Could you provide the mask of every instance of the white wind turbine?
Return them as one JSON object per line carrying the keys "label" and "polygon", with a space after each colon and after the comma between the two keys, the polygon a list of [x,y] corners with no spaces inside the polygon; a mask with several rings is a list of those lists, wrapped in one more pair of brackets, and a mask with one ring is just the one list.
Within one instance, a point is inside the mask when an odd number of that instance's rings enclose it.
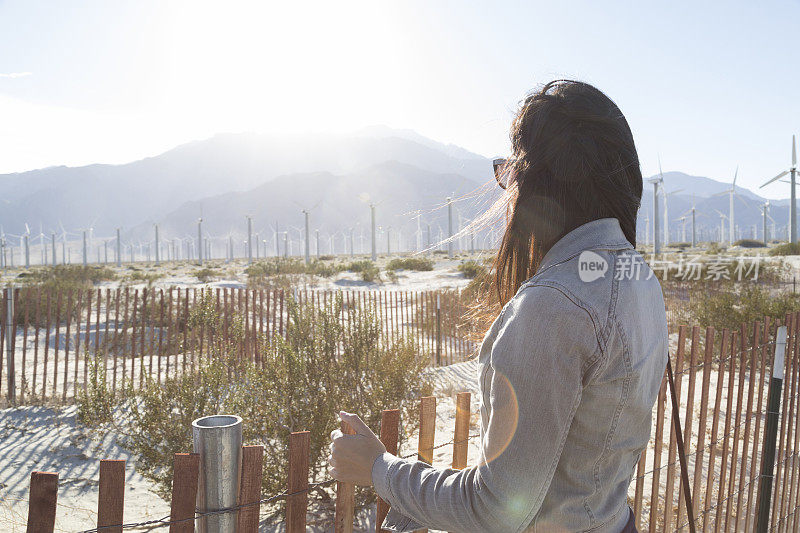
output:
{"label": "white wind turbine", "polygon": [[725,235],[724,227],[724,223],[727,218],[728,220],[728,216],[716,209],[714,209],[720,216],[720,221],[719,236],[720,242],[724,242],[724,233]]}
{"label": "white wind turbine", "polygon": [[686,224],[688,217],[685,215],[681,216],[674,220],[681,223],[681,242],[685,243],[686,241]]}
{"label": "white wind turbine", "polygon": [[654,255],[660,253],[659,230],[659,220],[658,207],[659,185],[663,185],[663,176],[661,170],[660,159],[659,162],[659,178],[651,178],[647,181],[653,185],[653,251]]}
{"label": "white wind turbine", "polygon": [[[691,244],[692,248],[696,247],[697,243],[696,222],[696,215],[705,216],[701,213],[697,213],[695,199],[694,194],[692,197],[692,207],[680,216],[685,217],[691,213]],[[683,240],[685,243],[686,239],[684,234]]]}
{"label": "white wind turbine", "polygon": [[793,134],[792,139],[792,152],[791,167],[787,170],[785,170],[773,178],[761,185],[760,188],[772,183],[789,174],[790,176],[791,194],[790,203],[790,243],[797,242],[796,209],[796,185],[797,163],[795,137]]}
{"label": "white wind turbine", "polygon": [[736,240],[735,235],[735,222],[734,199],[737,198],[742,199],[738,197],[735,189],[735,185],[738,175],[738,166],[737,166],[731,186],[731,188],[716,194],[713,196],[729,195],[729,213],[728,217],[729,227],[729,244],[733,244]]}
{"label": "white wind turbine", "polygon": [[[668,197],[672,195],[683,191],[683,189],[678,189],[667,193],[665,187],[662,186],[662,194],[664,205],[664,244],[665,246],[669,245],[670,241],[669,236],[669,229],[668,206]],[[661,178],[663,185],[663,174]]]}

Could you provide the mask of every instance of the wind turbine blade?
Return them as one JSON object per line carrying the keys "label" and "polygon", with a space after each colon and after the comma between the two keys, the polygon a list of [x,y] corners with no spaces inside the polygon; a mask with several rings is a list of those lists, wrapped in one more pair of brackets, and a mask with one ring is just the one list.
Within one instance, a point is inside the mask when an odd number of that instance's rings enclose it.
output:
{"label": "wind turbine blade", "polygon": [[778,180],[789,173],[789,171],[783,171],[783,172],[779,174],[775,177],[769,180],[760,186],[760,188],[762,188],[767,185],[774,182],[774,181]]}
{"label": "wind turbine blade", "polygon": [[738,164],[735,171],[735,173],[734,178],[732,184],[735,189],[735,185],[738,175]]}
{"label": "wind turbine blade", "polygon": [[658,157],[659,173],[660,179],[663,183],[663,175],[660,158],[660,154],[659,153]]}
{"label": "wind turbine blade", "polygon": [[792,167],[796,167],[796,150],[795,135],[793,135],[792,148]]}

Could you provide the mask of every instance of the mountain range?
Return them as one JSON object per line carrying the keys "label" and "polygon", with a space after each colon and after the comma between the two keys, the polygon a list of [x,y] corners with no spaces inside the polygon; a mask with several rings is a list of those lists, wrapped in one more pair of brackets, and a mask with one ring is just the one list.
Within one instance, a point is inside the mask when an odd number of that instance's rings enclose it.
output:
{"label": "mountain range", "polygon": [[[91,227],[95,238],[111,237],[119,226],[124,240],[150,241],[156,222],[164,239],[196,236],[196,221],[202,217],[205,235],[216,238],[245,236],[247,215],[252,217],[254,231],[273,239],[276,232],[291,231],[299,237],[304,221],[303,210],[308,211],[311,228],[327,235],[370,226],[370,205],[375,205],[377,224],[384,231],[401,231],[409,238],[420,227],[431,224],[436,232],[447,225],[446,197],[455,197],[454,223],[458,225],[482,212],[499,194],[492,184],[491,160],[460,147],[431,140],[413,131],[375,126],[350,135],[322,134],[279,136],[250,133],[220,134],[206,140],[190,142],[156,156],[120,165],[96,164],[73,168],[60,166],[0,176],[0,225],[7,235],[65,233],[74,236]],[[698,233],[710,239],[720,226],[720,212],[728,214],[729,183],[678,172],[666,172],[663,177],[668,196],[671,241],[682,240],[683,215],[695,205]],[[764,198],[737,186],[736,219],[741,236],[748,237],[755,225],[760,236]],[[770,213],[780,235],[788,219],[788,201],[771,201]],[[652,188],[647,184],[640,211],[640,234],[643,239],[652,211]]]}

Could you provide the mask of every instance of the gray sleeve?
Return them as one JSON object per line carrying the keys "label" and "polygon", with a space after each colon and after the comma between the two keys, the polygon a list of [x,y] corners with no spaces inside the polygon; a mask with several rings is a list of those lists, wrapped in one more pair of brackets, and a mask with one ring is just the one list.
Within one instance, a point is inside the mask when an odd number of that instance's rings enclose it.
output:
{"label": "gray sleeve", "polygon": [[393,531],[409,531],[419,527],[464,532],[499,532],[522,531],[531,523],[538,512],[551,481],[576,409],[581,399],[584,363],[599,356],[599,348],[594,322],[586,311],[557,289],[543,286],[532,286],[524,289],[506,307],[503,323],[491,349],[490,362],[494,374],[491,382],[482,385],[490,388],[491,415],[483,437],[480,464],[460,471],[434,468],[421,462],[403,460],[387,453],[377,458],[372,469],[372,478],[376,491],[392,508],[383,526]]}

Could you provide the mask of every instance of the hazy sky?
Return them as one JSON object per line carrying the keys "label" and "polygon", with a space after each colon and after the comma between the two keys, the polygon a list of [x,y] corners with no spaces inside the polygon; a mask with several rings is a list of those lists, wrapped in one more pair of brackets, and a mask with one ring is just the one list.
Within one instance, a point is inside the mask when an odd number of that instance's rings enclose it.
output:
{"label": "hazy sky", "polygon": [[[349,2],[171,2],[160,0],[63,2],[0,0],[0,172],[20,171],[57,164],[78,165],[96,162],[124,162],[163,152],[177,144],[226,131],[300,132],[307,131],[350,131],[375,124],[412,129],[440,141],[454,143],[489,157],[508,152],[508,125],[519,100],[530,89],[553,78],[570,77],[592,82],[618,103],[633,128],[644,174],[657,172],[659,153],[664,168],[724,180],[740,165],[740,183],[752,189],[789,166],[791,137],[800,131],[800,1],[737,2],[488,2],[445,1]],[[788,185],[781,184],[759,191],[770,197],[788,196]]]}

